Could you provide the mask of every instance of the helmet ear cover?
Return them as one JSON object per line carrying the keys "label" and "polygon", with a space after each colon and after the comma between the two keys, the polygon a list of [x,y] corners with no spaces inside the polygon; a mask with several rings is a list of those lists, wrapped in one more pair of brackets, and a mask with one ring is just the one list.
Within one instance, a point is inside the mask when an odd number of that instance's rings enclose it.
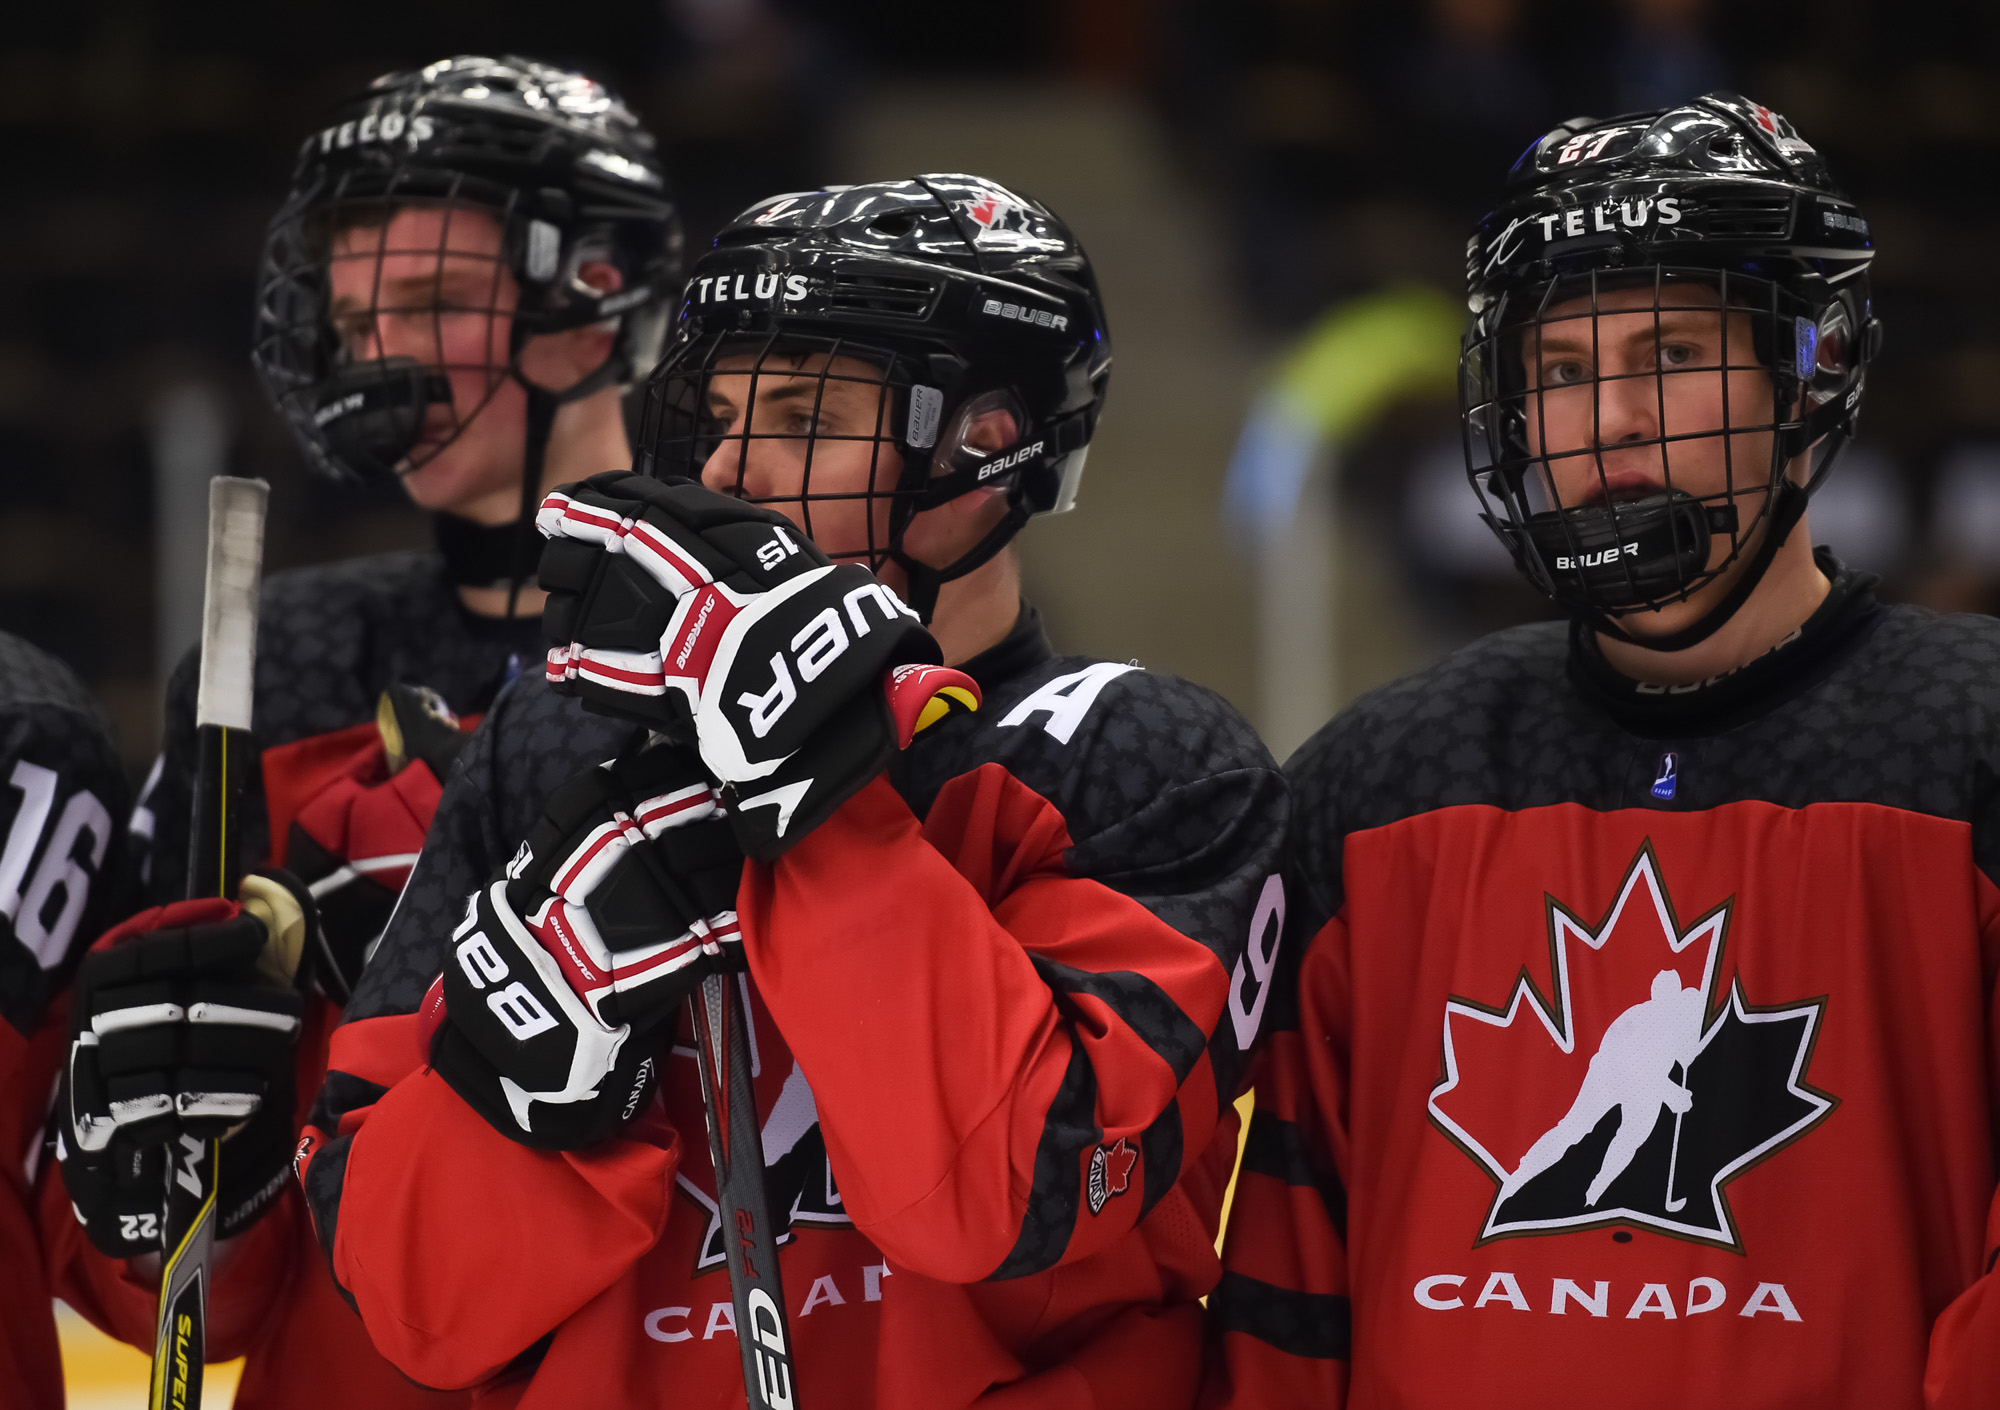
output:
{"label": "helmet ear cover", "polygon": [[[1013,388],[1001,388],[968,397],[952,414],[952,431],[929,458],[906,457],[906,477],[921,476],[913,491],[893,505],[890,554],[904,569],[910,584],[911,604],[927,622],[943,584],[973,572],[1000,554],[1035,514],[1061,512],[1071,506],[1091,433],[1095,405],[1086,406],[1040,426],[1028,421]],[[913,558],[902,548],[906,529],[916,515],[981,489],[1004,494],[1008,509],[985,535],[950,564],[936,567]],[[1012,412],[1017,433],[1005,444],[991,450],[978,450],[967,443],[968,432],[981,418],[1001,409]]]}
{"label": "helmet ear cover", "polygon": [[[1019,500],[1028,515],[1056,511],[1062,490],[1064,460],[1085,447],[1090,435],[1089,408],[1066,414],[1045,425],[1031,422],[1012,388],[999,388],[968,397],[952,412],[952,427],[923,463],[916,464],[910,512],[922,512],[976,490],[1004,490],[1011,501]],[[969,444],[968,433],[978,420],[999,410],[1010,414],[1015,431],[1002,445],[981,450]]]}

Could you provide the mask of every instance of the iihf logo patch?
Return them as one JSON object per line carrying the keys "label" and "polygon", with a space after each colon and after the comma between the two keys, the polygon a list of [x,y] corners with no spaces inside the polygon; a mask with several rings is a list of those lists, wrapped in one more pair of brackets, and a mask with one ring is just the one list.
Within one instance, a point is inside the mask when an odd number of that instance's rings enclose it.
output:
{"label": "iihf logo patch", "polygon": [[1115,1144],[1109,1147],[1099,1145],[1092,1153],[1086,1185],[1086,1196],[1091,1215],[1097,1216],[1110,1199],[1125,1192],[1129,1186],[1129,1177],[1140,1153],[1121,1137]]}
{"label": "iihf logo patch", "polygon": [[1673,800],[1677,790],[1678,754],[1670,751],[1661,756],[1658,773],[1650,791],[1654,797],[1664,800]]}
{"label": "iihf logo patch", "polygon": [[1524,967],[1499,1007],[1454,996],[1445,1005],[1442,1078],[1427,1101],[1431,1119],[1497,1186],[1476,1240],[1631,1224],[1742,1252],[1726,1186],[1818,1125],[1839,1101],[1806,1082],[1825,997],[1772,1006],[1751,1005],[1739,974],[1724,982],[1722,960],[1733,897],[1684,928],[1677,921],[1649,842],[1633,860],[1603,921],[1590,926],[1551,896],[1545,899],[1551,973],[1546,998]]}

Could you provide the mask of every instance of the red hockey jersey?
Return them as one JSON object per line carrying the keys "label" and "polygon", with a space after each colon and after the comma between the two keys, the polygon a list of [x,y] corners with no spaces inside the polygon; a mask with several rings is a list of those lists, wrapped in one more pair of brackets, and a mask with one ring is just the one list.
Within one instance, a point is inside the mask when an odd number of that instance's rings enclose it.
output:
{"label": "red hockey jersey", "polygon": [[1258,1104],[1226,1248],[1210,1399],[1234,1405],[1580,1407],[1880,1410],[2000,1405],[2000,1307],[1995,1306],[1996,977],[2000,972],[2000,622],[1880,607],[1850,574],[1799,637],[1736,675],[1680,692],[1637,687],[1612,674],[1589,640],[1543,625],[1497,635],[1356,705],[1294,757],[1297,985],[1257,1076]]}
{"label": "red hockey jersey", "polygon": [[[740,900],[755,1019],[756,1085],[801,1401],[819,1407],[1189,1405],[1198,1375],[1200,1299],[1218,1273],[1212,1238],[1235,1141],[1229,1102],[1269,990],[1244,958],[1255,925],[1274,938],[1285,797],[1281,779],[1247,726],[1210,693],[1123,665],[1052,656],[1031,613],[1011,637],[967,666],[986,692],[982,711],[943,722],[776,865],[747,867]],[[603,1145],[576,1154],[534,1151],[494,1131],[420,1062],[413,1015],[473,887],[512,853],[552,786],[616,749],[627,732],[526,678],[502,698],[463,758],[396,919],[338,1033],[303,1180],[334,1270],[384,1353],[420,1381],[481,1387],[481,1405],[741,1406],[744,1396],[695,1066],[684,1039],[665,1056],[657,1106]]]}
{"label": "red hockey jersey", "polygon": [[[476,618],[463,610],[436,554],[394,553],[276,575],[264,585],[253,722],[264,765],[245,794],[245,854],[282,861],[287,825],[298,809],[373,740],[377,700],[392,681],[429,685],[462,714],[482,710],[522,659],[535,659],[540,623]],[[208,1354],[212,1362],[248,1357],[234,1402],[240,1410],[366,1405],[404,1410],[448,1410],[463,1399],[425,1392],[383,1361],[327,1276],[301,1201],[291,1192],[218,1252],[209,1309]],[[63,1298],[107,1334],[150,1352],[157,1315],[157,1276],[138,1276],[124,1261],[100,1255],[72,1215],[57,1172],[49,1169],[41,1207],[53,1283]],[[190,653],[169,683],[164,748],[132,821],[144,890],[150,903],[172,900],[183,894],[195,749],[195,659]],[[324,1078],[327,1038],[341,1010],[318,993],[310,999],[296,1067],[302,1113],[310,1106]]]}
{"label": "red hockey jersey", "polygon": [[126,905],[123,815],[129,799],[122,765],[95,704],[67,667],[24,641],[0,632],[0,1271],[0,1402],[13,1410],[53,1410],[63,1404],[61,1364],[53,1306],[34,1214],[33,1183],[46,1161],[41,1136],[67,1040],[66,984],[85,948]]}

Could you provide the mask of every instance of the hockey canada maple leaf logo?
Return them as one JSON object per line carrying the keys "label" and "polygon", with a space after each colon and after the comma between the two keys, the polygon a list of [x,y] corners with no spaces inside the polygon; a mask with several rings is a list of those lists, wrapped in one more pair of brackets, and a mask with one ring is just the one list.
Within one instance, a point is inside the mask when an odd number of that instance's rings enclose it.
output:
{"label": "hockey canada maple leaf logo", "polygon": [[1004,232],[1024,232],[1027,228],[1027,209],[996,190],[987,190],[964,202],[960,207],[978,228],[978,236],[982,241],[986,235]]}
{"label": "hockey canada maple leaf logo", "polygon": [[1454,995],[1445,1006],[1442,1077],[1427,1103],[1432,1121],[1493,1179],[1497,1187],[1477,1241],[1617,1224],[1634,1225],[1743,1252],[1726,1194],[1728,1183],[1818,1125],[1839,1101],[1805,1082],[1825,996],[1762,1008],[1749,1002],[1739,974],[1718,994],[1733,897],[1683,929],[1675,915],[1649,841],[1637,852],[1603,921],[1591,926],[1553,897],[1545,897],[1550,953],[1550,981],[1545,994],[1524,966],[1499,1008]]}
{"label": "hockey canada maple leaf logo", "polygon": [[1113,1146],[1100,1145],[1092,1152],[1087,1179],[1086,1196],[1091,1215],[1098,1216],[1109,1199],[1128,1190],[1130,1173],[1138,1160],[1139,1152],[1122,1136]]}

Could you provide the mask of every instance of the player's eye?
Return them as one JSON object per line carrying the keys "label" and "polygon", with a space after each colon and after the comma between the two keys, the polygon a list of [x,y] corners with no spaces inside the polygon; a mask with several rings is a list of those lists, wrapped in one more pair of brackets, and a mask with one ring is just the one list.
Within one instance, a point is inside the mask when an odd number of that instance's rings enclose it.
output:
{"label": "player's eye", "polygon": [[1585,381],[1589,373],[1586,365],[1579,360],[1567,359],[1545,363],[1543,370],[1543,384],[1554,386],[1569,386]]}
{"label": "player's eye", "polygon": [[1661,346],[1659,352],[1659,363],[1662,368],[1688,367],[1694,365],[1698,356],[1698,350],[1691,345],[1679,343],[1668,343]]}
{"label": "player's eye", "polygon": [[332,321],[335,332],[343,348],[351,353],[359,353],[375,338],[376,322],[372,311],[346,313],[335,316]]}
{"label": "player's eye", "polygon": [[735,409],[724,402],[712,402],[699,413],[697,433],[704,437],[719,438],[731,433],[736,417]]}

